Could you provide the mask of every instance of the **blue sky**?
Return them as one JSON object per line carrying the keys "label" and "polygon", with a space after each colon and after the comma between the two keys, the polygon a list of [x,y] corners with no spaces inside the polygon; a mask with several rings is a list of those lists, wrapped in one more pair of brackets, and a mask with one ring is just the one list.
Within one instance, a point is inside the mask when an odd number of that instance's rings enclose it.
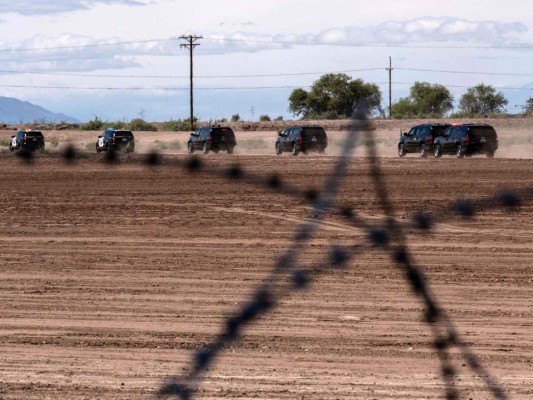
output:
{"label": "blue sky", "polygon": [[195,115],[204,121],[238,114],[246,120],[257,119],[262,113],[274,117],[295,118],[288,112],[288,97],[295,87],[308,88],[324,72],[346,72],[352,77],[379,84],[382,89],[384,101],[388,99],[387,69],[390,56],[393,63],[393,101],[406,96],[412,83],[422,81],[447,85],[457,100],[469,87],[482,82],[500,88],[509,100],[508,111],[518,112],[527,99],[533,96],[533,16],[530,0],[457,1],[415,0],[395,3],[390,1],[318,0],[198,0],[194,1],[168,0],[0,0],[0,95],[33,102],[52,111],[64,113],[82,120],[90,120],[96,115],[105,120],[131,119],[141,116],[151,121],[187,118],[189,113],[188,73],[189,63],[188,52],[180,48],[179,36],[190,34],[204,36],[195,51]]}

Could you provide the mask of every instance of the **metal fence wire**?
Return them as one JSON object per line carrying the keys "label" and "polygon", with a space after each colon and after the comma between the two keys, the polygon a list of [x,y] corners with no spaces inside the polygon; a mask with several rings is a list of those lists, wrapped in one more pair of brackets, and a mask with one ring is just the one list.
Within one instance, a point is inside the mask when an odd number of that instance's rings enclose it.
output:
{"label": "metal fence wire", "polygon": [[[192,156],[185,161],[165,158],[154,152],[147,155],[142,163],[153,168],[180,168],[192,174],[210,174],[226,180],[242,182],[284,195],[302,199],[311,205],[308,218],[295,231],[291,247],[277,259],[269,275],[259,283],[250,298],[227,318],[213,340],[195,351],[183,375],[170,377],[160,385],[157,395],[162,398],[192,399],[216,359],[228,346],[242,339],[246,334],[247,327],[277,307],[281,299],[295,292],[310,289],[320,276],[334,269],[348,268],[350,263],[366,250],[378,248],[390,257],[391,263],[401,271],[413,294],[423,306],[424,312],[423,318],[432,335],[433,341],[432,345],[440,364],[440,374],[445,386],[445,399],[459,399],[458,371],[453,365],[451,351],[458,350],[465,364],[471,371],[482,379],[493,399],[509,399],[506,391],[489,372],[462,338],[450,317],[440,305],[422,271],[409,250],[406,228],[413,228],[421,234],[434,230],[447,214],[452,213],[470,219],[482,210],[498,208],[514,211],[533,198],[533,187],[517,190],[503,189],[480,200],[459,199],[450,206],[437,213],[417,211],[409,223],[398,223],[378,159],[372,125],[368,119],[365,109],[355,112],[342,152],[321,191],[305,190],[286,184],[281,175],[262,176],[247,172],[236,164],[228,168],[212,167],[202,159]],[[334,205],[355,148],[361,140],[366,146],[374,190],[384,218],[384,223],[369,223],[352,208]],[[366,243],[354,243],[350,247],[331,244],[327,256],[311,269],[298,262],[298,256],[313,236],[323,220],[330,214],[342,216],[354,230],[363,231]],[[75,147],[68,147],[62,155],[66,163],[74,163],[78,155]],[[106,152],[105,161],[117,165],[122,159],[115,152]],[[31,152],[18,152],[19,156],[28,164],[34,160]]]}

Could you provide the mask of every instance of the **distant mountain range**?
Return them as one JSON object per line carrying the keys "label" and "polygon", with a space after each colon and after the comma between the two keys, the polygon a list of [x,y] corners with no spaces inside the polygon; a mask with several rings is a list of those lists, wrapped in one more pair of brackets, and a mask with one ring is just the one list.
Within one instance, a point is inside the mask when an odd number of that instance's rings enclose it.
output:
{"label": "distant mountain range", "polygon": [[18,99],[0,96],[0,124],[8,124],[59,123],[63,122],[70,123],[76,123],[81,122],[76,119],[60,113],[54,113],[31,103],[18,100]]}

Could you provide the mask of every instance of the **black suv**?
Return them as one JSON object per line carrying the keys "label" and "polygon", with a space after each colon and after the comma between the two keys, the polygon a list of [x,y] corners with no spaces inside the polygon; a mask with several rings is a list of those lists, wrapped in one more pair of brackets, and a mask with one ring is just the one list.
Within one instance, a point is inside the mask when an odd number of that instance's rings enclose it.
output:
{"label": "black suv", "polygon": [[231,127],[215,126],[201,127],[195,132],[191,133],[187,145],[189,155],[191,154],[196,150],[200,150],[205,154],[209,153],[209,151],[213,151],[217,153],[221,150],[226,150],[228,154],[233,154],[234,148],[237,144],[234,132]]}
{"label": "black suv", "polygon": [[108,128],[103,134],[98,136],[98,140],[96,142],[96,152],[107,151],[118,151],[122,150],[127,153],[133,153],[135,148],[135,143],[134,136],[132,132],[128,130],[121,130],[113,128]]}
{"label": "black suv", "polygon": [[293,155],[297,155],[300,151],[305,154],[310,151],[317,151],[320,153],[324,153],[325,149],[327,148],[328,142],[327,134],[323,128],[317,125],[306,125],[302,126],[296,126],[290,127],[285,130],[278,133],[278,137],[275,143],[275,152],[277,155],[281,155],[283,151],[290,151]]}
{"label": "black suv", "polygon": [[413,153],[418,152],[421,157],[426,157],[429,153],[433,152],[433,148],[434,140],[445,132],[447,128],[451,126],[450,124],[431,123],[418,125],[411,128],[408,133],[404,133],[400,138],[398,145],[398,155],[402,157],[409,153]]}
{"label": "black suv", "polygon": [[13,151],[22,149],[32,151],[39,150],[43,151],[45,146],[44,139],[42,132],[27,129],[29,130],[20,130],[16,135],[12,136],[9,145],[9,150]]}
{"label": "black suv", "polygon": [[498,140],[496,131],[492,126],[485,124],[463,124],[461,125],[452,126],[445,131],[443,135],[434,141],[434,148],[433,152],[435,157],[439,157],[443,154],[455,154],[457,158],[479,154],[484,154],[491,159],[498,148]]}

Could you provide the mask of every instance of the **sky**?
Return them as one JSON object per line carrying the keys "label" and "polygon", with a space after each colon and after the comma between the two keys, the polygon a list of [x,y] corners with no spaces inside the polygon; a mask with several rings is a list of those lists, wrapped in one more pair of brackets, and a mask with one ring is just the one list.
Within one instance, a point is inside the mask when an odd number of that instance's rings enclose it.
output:
{"label": "sky", "polygon": [[194,0],[0,0],[0,96],[17,98],[84,121],[97,117],[105,121],[128,120],[140,117],[148,121],[164,121],[189,118],[189,51],[179,45],[186,43],[180,36],[201,36],[194,50],[194,115],[202,121],[212,121],[238,114],[244,121],[257,120],[261,115],[297,119],[288,109],[290,93],[296,88],[308,89],[322,74],[343,72],[356,79],[378,84],[382,91],[384,109],[389,105],[388,78],[389,56],[392,61],[392,102],[408,95],[410,86],[417,81],[446,85],[455,97],[455,108],[467,89],[480,83],[492,85],[502,91],[509,101],[507,111],[517,113],[533,93],[533,0],[437,0],[408,0],[401,2],[386,0]]}

